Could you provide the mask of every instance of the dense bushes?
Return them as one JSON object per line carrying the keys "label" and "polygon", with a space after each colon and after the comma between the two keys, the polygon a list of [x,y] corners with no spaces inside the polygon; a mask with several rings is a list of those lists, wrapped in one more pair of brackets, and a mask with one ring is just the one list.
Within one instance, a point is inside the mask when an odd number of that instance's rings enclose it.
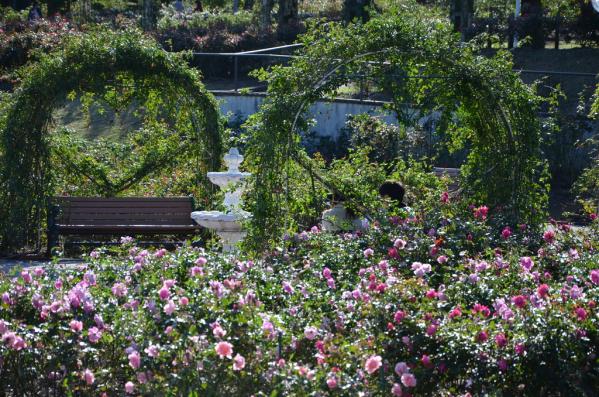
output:
{"label": "dense bushes", "polygon": [[213,395],[327,395],[346,394],[383,395],[480,394],[529,395],[592,395],[599,386],[599,367],[597,356],[599,316],[596,302],[599,297],[599,224],[595,221],[588,232],[576,231],[566,225],[552,225],[541,235],[532,234],[524,225],[511,229],[484,206],[453,203],[443,194],[426,210],[404,210],[387,219],[382,212],[366,233],[329,235],[315,228],[288,238],[285,248],[254,261],[184,247],[172,253],[142,250],[126,239],[117,251],[94,250],[83,265],[73,268],[56,266],[24,270],[14,278],[0,278],[0,326],[1,342],[0,389],[11,394],[66,392],[95,395],[103,391],[120,394]]}
{"label": "dense bushes", "polygon": [[76,34],[70,23],[63,19],[58,19],[54,21],[44,20],[37,22],[33,25],[20,23],[0,29],[0,73],[19,67],[35,59],[36,55],[46,53],[55,49],[66,36]]}

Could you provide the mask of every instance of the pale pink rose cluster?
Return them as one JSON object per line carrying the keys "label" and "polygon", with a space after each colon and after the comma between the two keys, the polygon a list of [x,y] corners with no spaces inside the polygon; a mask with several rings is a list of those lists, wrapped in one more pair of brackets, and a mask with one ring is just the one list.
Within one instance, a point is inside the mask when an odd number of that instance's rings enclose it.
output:
{"label": "pale pink rose cluster", "polygon": [[414,263],[410,266],[416,276],[419,277],[424,277],[424,276],[432,271],[431,265],[427,263],[413,262]]}

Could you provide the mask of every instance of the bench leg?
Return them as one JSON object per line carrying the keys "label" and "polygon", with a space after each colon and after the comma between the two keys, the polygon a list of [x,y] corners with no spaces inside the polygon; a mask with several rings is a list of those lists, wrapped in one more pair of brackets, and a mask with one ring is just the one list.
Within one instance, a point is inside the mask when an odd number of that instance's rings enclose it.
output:
{"label": "bench leg", "polygon": [[58,245],[59,233],[58,228],[56,223],[56,219],[60,210],[59,206],[55,205],[49,207],[48,214],[48,218],[47,241],[47,251],[46,255],[51,258],[53,254],[53,249]]}

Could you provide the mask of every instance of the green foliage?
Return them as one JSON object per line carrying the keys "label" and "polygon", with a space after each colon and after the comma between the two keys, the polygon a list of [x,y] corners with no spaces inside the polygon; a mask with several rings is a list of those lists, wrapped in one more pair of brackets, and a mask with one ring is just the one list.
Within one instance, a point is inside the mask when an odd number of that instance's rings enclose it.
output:
{"label": "green foliage", "polygon": [[11,7],[4,7],[0,6],[0,21],[3,25],[8,24],[14,23],[23,22],[27,20],[28,10],[18,11],[15,10]]}
{"label": "green foliage", "polygon": [[[465,148],[469,150],[467,161],[462,168],[464,192],[475,202],[485,203],[494,208],[501,207],[512,223],[524,222],[535,225],[542,221],[547,202],[546,168],[540,154],[540,124],[536,114],[540,99],[531,87],[526,86],[513,71],[510,55],[502,52],[490,59],[477,55],[476,49],[461,43],[445,20],[421,16],[429,14],[416,7],[396,16],[383,15],[363,24],[344,26],[333,23],[315,25],[301,38],[305,45],[303,53],[288,66],[273,67],[270,72],[256,74],[269,82],[268,96],[262,105],[260,112],[249,119],[248,127],[252,134],[248,147],[248,162],[255,175],[252,210],[257,241],[273,243],[281,233],[287,217],[285,187],[287,164],[293,160],[307,170],[312,166],[300,148],[300,136],[308,130],[308,123],[302,116],[311,103],[321,98],[333,97],[339,87],[352,81],[352,76],[365,74],[381,89],[393,97],[392,107],[400,121],[413,120],[414,108],[422,115],[438,112],[440,116],[436,128],[454,150]],[[334,191],[337,181],[331,177],[325,184]]]}
{"label": "green foliage", "polygon": [[160,17],[157,24],[158,30],[163,31],[171,29],[179,29],[183,28],[196,30],[201,34],[205,34],[209,32],[222,31],[237,34],[241,34],[249,29],[254,21],[254,16],[252,12],[248,11],[240,11],[235,14],[228,12],[203,12],[181,13],[177,12],[171,7],[163,7],[160,13]]}
{"label": "green foliage", "polygon": [[[22,71],[24,79],[17,91],[4,103],[0,121],[0,145],[3,155],[0,161],[0,246],[4,250],[22,248],[39,240],[37,231],[42,227],[48,200],[56,191],[56,177],[66,171],[88,180],[96,194],[112,195],[121,192],[164,169],[194,158],[196,174],[205,175],[206,170],[219,169],[223,149],[222,128],[215,99],[204,87],[197,72],[189,68],[184,56],[166,53],[152,40],[135,30],[120,32],[99,29],[83,35],[74,37],[66,41],[59,51],[43,56],[39,62]],[[100,158],[95,158],[89,153],[82,157],[80,151],[91,148],[60,134],[51,135],[52,111],[66,98],[82,97],[85,105],[100,101],[117,110],[125,108],[134,101],[141,105],[142,128],[134,133],[129,147],[116,150],[117,157],[102,158],[101,153],[94,149]],[[209,182],[204,178],[201,182],[210,192]],[[129,152],[130,159],[125,160],[125,152]]]}
{"label": "green foliage", "polygon": [[414,156],[421,158],[428,154],[427,150],[432,143],[427,141],[427,133],[419,124],[409,128],[405,124],[397,125],[386,124],[381,118],[371,116],[367,114],[363,114],[350,117],[345,125],[349,135],[350,147],[357,148],[365,146],[369,146],[377,149],[370,152],[370,160],[378,162],[391,162],[399,158],[406,160],[410,157]]}
{"label": "green foliage", "polygon": [[[574,190],[579,201],[587,213],[599,214],[599,137],[593,136],[585,141],[585,145],[589,148],[590,155],[592,160],[591,164],[579,177],[574,186]],[[599,85],[595,91],[589,114],[591,118],[596,119],[599,115]]]}

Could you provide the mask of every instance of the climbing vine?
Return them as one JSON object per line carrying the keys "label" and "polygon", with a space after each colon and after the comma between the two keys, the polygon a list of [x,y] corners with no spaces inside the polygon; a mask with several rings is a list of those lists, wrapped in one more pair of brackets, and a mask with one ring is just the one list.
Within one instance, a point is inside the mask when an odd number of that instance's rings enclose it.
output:
{"label": "climbing vine", "polygon": [[[20,87],[2,102],[0,120],[0,244],[1,250],[12,250],[39,243],[48,201],[55,191],[57,178],[68,174],[92,185],[94,193],[108,196],[119,194],[150,176],[177,163],[197,159],[197,175],[205,175],[207,169],[219,169],[223,148],[222,130],[216,100],[203,86],[198,72],[188,67],[184,56],[167,53],[139,31],[112,32],[104,28],[66,40],[58,51],[42,57],[39,62],[21,71],[24,78]],[[112,149],[113,157],[105,156],[106,152],[95,152],[63,130],[54,131],[53,111],[62,105],[66,99],[80,98],[85,108],[100,102],[116,110],[121,110],[133,104],[138,107],[139,129],[130,132],[133,136],[121,147]]]}
{"label": "climbing vine", "polygon": [[[252,234],[255,242],[272,242],[282,235],[289,215],[289,191],[285,188],[290,176],[286,171],[290,162],[298,163],[307,175],[315,176],[313,163],[301,148],[300,139],[310,126],[303,113],[318,99],[334,97],[340,87],[351,85],[357,78],[367,78],[375,89],[392,97],[389,108],[397,114],[401,123],[414,123],[414,114],[438,114],[437,132],[450,150],[467,149],[469,154],[462,168],[464,193],[474,203],[482,203],[502,211],[511,222],[537,224],[543,219],[547,202],[546,169],[540,154],[540,126],[536,111],[540,101],[533,88],[525,85],[514,71],[509,54],[502,52],[491,58],[477,55],[476,48],[460,42],[446,21],[427,15],[423,9],[416,8],[397,15],[383,15],[363,24],[344,26],[334,23],[315,25],[302,38],[304,46],[300,56],[287,67],[275,67],[268,73],[262,72],[261,77],[269,82],[269,90],[260,112],[252,117],[247,124],[253,135],[248,146],[248,161],[255,174],[250,204],[254,216]],[[338,190],[336,180],[323,173],[315,177],[334,191]]]}

